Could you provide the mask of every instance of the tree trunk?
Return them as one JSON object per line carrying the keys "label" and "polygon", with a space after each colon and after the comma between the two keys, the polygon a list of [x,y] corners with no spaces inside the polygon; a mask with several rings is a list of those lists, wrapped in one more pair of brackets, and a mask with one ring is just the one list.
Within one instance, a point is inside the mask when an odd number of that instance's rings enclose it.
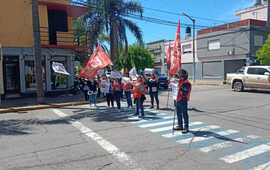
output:
{"label": "tree trunk", "polygon": [[34,44],[33,53],[35,57],[35,72],[36,84],[37,84],[36,88],[37,99],[37,103],[43,103],[44,101],[44,92],[43,87],[42,68],[42,63],[40,41],[40,30],[39,15],[38,0],[32,0],[32,12],[33,36]]}
{"label": "tree trunk", "polygon": [[117,38],[117,29],[115,24],[113,23],[111,24],[110,37],[110,47],[111,59],[114,64],[117,58],[117,43],[118,45]]}

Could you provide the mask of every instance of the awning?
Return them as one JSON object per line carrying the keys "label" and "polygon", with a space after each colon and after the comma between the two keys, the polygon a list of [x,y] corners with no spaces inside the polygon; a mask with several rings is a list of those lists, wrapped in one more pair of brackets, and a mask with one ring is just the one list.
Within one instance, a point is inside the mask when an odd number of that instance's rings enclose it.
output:
{"label": "awning", "polygon": [[69,17],[70,16],[75,18],[81,16],[86,13],[88,9],[86,8],[88,7],[74,5],[58,3],[43,1],[39,1],[39,4],[42,5],[46,5],[49,10],[59,10],[66,11]]}

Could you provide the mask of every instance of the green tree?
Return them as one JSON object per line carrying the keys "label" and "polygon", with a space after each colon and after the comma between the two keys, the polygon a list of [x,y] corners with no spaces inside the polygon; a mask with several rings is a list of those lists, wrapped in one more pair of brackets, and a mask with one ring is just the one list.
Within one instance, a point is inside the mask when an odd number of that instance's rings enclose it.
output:
{"label": "green tree", "polygon": [[139,27],[132,21],[126,18],[126,16],[131,15],[138,14],[142,15],[143,9],[140,3],[132,1],[122,0],[86,0],[86,4],[89,9],[87,13],[84,18],[87,23],[87,27],[89,39],[89,47],[91,52],[97,42],[99,36],[103,33],[109,35],[110,43],[110,52],[112,60],[115,61],[119,53],[119,49],[122,48],[127,52],[128,46],[127,34],[127,29],[134,35],[138,42],[138,43],[143,44],[143,40],[142,33]]}
{"label": "green tree", "polygon": [[270,65],[270,35],[268,35],[268,37],[265,43],[256,53],[257,58],[260,62],[260,64],[265,65]]}
{"label": "green tree", "polygon": [[122,69],[129,70],[133,67],[136,67],[137,70],[144,70],[145,68],[149,68],[153,67],[153,64],[154,62],[151,54],[144,46],[135,44],[137,45],[133,45],[129,46],[128,50],[128,54],[123,51],[122,52],[119,56],[116,61],[116,66],[118,70]]}

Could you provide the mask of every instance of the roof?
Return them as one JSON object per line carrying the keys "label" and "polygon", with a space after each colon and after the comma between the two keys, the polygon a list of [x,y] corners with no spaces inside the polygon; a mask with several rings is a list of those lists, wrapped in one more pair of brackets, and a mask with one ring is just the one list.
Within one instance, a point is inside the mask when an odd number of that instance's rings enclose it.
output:
{"label": "roof", "polygon": [[233,29],[245,26],[256,26],[265,27],[266,25],[266,21],[257,20],[253,19],[245,19],[247,20],[243,20],[235,22],[225,24],[217,26],[204,29],[198,31],[198,35],[200,35],[216,32],[220,31],[224,31]]}

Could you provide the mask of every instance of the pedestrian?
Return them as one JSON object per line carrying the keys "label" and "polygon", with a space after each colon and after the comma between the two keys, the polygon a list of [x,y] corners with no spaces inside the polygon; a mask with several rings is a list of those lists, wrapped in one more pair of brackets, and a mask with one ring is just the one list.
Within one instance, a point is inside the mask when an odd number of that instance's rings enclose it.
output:
{"label": "pedestrian", "polygon": [[114,108],[114,101],[112,87],[112,81],[111,79],[106,77],[105,81],[103,82],[104,84],[104,89],[103,89],[105,94],[108,107],[110,107]]}
{"label": "pedestrian", "polygon": [[[137,80],[133,85],[133,97],[135,101],[136,105],[136,113],[135,115],[140,117],[138,118],[144,118],[144,108],[143,103],[145,99],[146,86],[145,85],[144,79],[142,75],[140,75]],[[141,116],[140,114],[141,112]]]}
{"label": "pedestrian", "polygon": [[88,101],[89,99],[88,93],[89,89],[88,83],[86,79],[83,81],[83,91],[85,99],[85,101]]}
{"label": "pedestrian", "polygon": [[156,101],[157,109],[159,109],[159,103],[158,90],[159,86],[157,76],[154,74],[152,74],[150,79],[148,81],[148,88],[151,101],[151,109],[154,108],[154,100]]}
{"label": "pedestrian", "polygon": [[[187,71],[182,69],[180,72],[180,79],[178,83],[178,89],[177,102],[176,106],[178,122],[178,126],[174,127],[174,130],[182,130],[182,133],[188,133],[189,131],[189,125],[188,106],[188,101],[190,100],[191,88],[192,88],[191,84],[188,79],[188,75]],[[183,124],[183,119],[184,121],[184,127]]]}
{"label": "pedestrian", "polygon": [[88,96],[89,94],[89,98],[90,108],[93,104],[95,108],[97,106],[96,104],[97,92],[97,88],[98,84],[96,80],[95,79],[91,79],[93,80],[90,80],[89,87]]}
{"label": "pedestrian", "polygon": [[132,102],[131,93],[133,87],[131,81],[131,79],[128,80],[123,83],[123,88],[124,92],[127,102],[128,108],[132,108],[133,106]]}
{"label": "pedestrian", "polygon": [[121,79],[115,79],[113,82],[112,86],[113,88],[113,95],[117,105],[118,110],[119,109],[121,109],[121,98],[123,90],[123,85],[121,81]]}

